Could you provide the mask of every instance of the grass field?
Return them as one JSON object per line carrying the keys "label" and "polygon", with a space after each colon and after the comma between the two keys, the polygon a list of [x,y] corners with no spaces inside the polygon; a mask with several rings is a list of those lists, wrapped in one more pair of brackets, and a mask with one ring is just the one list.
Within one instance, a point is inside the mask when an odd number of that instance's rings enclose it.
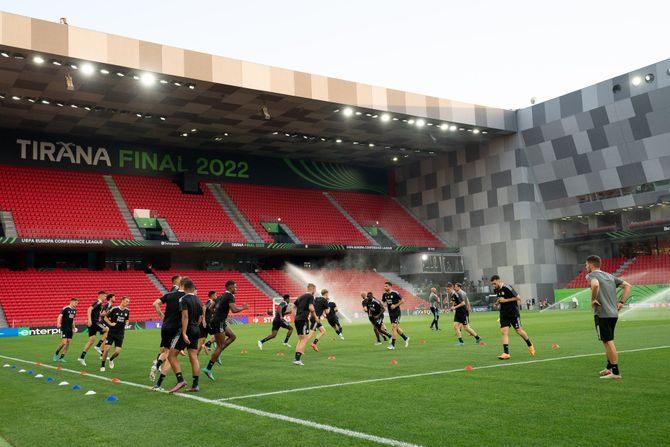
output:
{"label": "grass field", "polygon": [[[200,393],[173,395],[151,392],[147,375],[159,341],[158,331],[127,331],[123,352],[113,369],[101,374],[95,351],[88,354],[87,376],[76,361],[86,337],[76,334],[62,371],[49,368],[58,337],[52,336],[0,339],[0,363],[18,366],[0,368],[0,432],[5,440],[15,446],[54,445],[210,445],[257,446],[442,445],[662,445],[667,443],[667,414],[670,391],[670,309],[633,311],[618,323],[617,338],[623,380],[598,380],[597,373],[606,365],[601,343],[596,340],[591,313],[581,311],[525,312],[521,317],[538,353],[531,359],[522,340],[515,334],[511,339],[511,360],[504,364],[495,357],[502,351],[495,313],[474,314],[471,323],[489,345],[479,346],[468,336],[464,347],[455,347],[448,314],[441,317],[443,331],[429,331],[429,317],[404,318],[403,326],[411,338],[410,347],[389,351],[383,346],[375,346],[369,323],[345,326],[345,340],[334,340],[331,328],[320,344],[321,352],[307,351],[304,368],[291,364],[293,350],[281,346],[282,334],[259,351],[255,342],[269,331],[268,325],[234,327],[239,339],[222,355],[223,366],[215,366],[216,383],[202,376]],[[119,398],[115,403],[104,400],[112,394]],[[181,359],[186,374],[190,371],[187,360]],[[15,359],[45,363],[42,367]],[[166,387],[175,383],[173,374],[166,381]],[[87,390],[95,390],[97,395],[83,396]],[[59,381],[68,381],[71,386],[57,386]],[[123,382],[111,383],[110,378],[120,378]],[[70,389],[76,383],[82,390]]]}

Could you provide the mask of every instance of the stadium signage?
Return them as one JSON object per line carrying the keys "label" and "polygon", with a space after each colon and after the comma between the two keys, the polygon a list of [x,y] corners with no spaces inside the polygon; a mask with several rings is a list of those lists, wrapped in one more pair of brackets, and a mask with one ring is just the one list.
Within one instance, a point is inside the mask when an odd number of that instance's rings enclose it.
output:
{"label": "stadium signage", "polygon": [[23,336],[29,336],[30,332],[29,328],[0,328],[0,338],[12,337]]}
{"label": "stadium signage", "polygon": [[291,187],[388,193],[388,170],[371,167],[360,167],[320,161],[256,156],[238,153],[245,147],[235,147],[235,154],[217,145],[204,143],[203,149],[196,149],[180,147],[150,146],[140,143],[127,143],[104,140],[95,140],[84,137],[0,129],[0,145],[14,150],[0,151],[0,164],[6,164],[97,172],[108,174],[123,174],[162,177],[178,180],[188,176],[190,180],[223,180],[227,182],[250,183]]}
{"label": "stadium signage", "polygon": [[19,238],[20,242],[30,244],[52,244],[75,245],[104,245],[105,240],[81,239],[72,239],[50,238]]}

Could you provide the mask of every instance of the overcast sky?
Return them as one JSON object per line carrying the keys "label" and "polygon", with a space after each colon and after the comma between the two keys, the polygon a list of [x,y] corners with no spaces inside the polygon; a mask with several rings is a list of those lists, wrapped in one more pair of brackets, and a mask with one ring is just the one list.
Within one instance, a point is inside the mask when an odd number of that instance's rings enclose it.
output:
{"label": "overcast sky", "polygon": [[670,57],[670,1],[571,0],[551,1],[514,0],[424,1],[372,0],[178,1],[169,0],[61,1],[0,0],[0,10],[55,21],[64,15],[71,25],[249,61],[441,97],[505,108],[519,108],[529,105],[531,96],[543,101]]}

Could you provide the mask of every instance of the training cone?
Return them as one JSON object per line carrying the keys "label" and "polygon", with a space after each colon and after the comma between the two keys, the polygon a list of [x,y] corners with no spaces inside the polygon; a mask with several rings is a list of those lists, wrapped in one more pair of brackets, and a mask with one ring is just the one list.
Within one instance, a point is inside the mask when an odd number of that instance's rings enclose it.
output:
{"label": "training cone", "polygon": [[27,371],[25,369],[21,369],[17,372],[22,373]]}
{"label": "training cone", "polygon": [[278,357],[283,357],[284,355],[284,353],[282,352],[277,352],[276,355]]}
{"label": "training cone", "polygon": [[560,346],[557,344],[553,344],[552,347],[552,349],[558,349]]}
{"label": "training cone", "polygon": [[111,395],[106,398],[106,401],[117,401],[118,399],[115,395]]}
{"label": "training cone", "polygon": [[89,373],[85,371],[81,371],[80,373],[81,375],[85,375]]}
{"label": "training cone", "polygon": [[487,343],[483,341],[482,341],[478,344],[481,346],[487,346]]}
{"label": "training cone", "polygon": [[69,383],[65,381],[63,381],[58,384],[60,386],[64,386],[69,385]]}
{"label": "training cone", "polygon": [[33,375],[33,371],[28,371],[27,374],[29,375]]}
{"label": "training cone", "polygon": [[36,376],[35,374],[35,378],[41,378],[45,377],[41,374],[37,374]]}
{"label": "training cone", "polygon": [[473,369],[474,368],[470,365],[467,365],[464,369],[467,371],[472,371]]}
{"label": "training cone", "polygon": [[58,365],[60,366],[57,366],[56,370],[60,370],[58,371],[62,370],[62,366]]}
{"label": "training cone", "polygon": [[240,352],[240,354],[245,354],[250,351],[245,350],[247,349],[242,349]]}
{"label": "training cone", "polygon": [[72,388],[72,390],[79,390],[82,388],[78,385],[74,385]]}
{"label": "training cone", "polygon": [[98,394],[95,391],[91,390],[89,392],[88,390],[85,394],[86,396]]}
{"label": "training cone", "polygon": [[38,366],[42,366],[44,364],[41,362],[36,362],[37,367]]}
{"label": "training cone", "polygon": [[390,364],[395,365],[398,363],[397,360],[392,360],[391,359]]}
{"label": "training cone", "polygon": [[426,344],[427,342],[427,340],[423,339],[420,341],[420,344]]}
{"label": "training cone", "polygon": [[3,367],[4,368],[10,367],[12,365],[8,364],[4,364]]}
{"label": "training cone", "polygon": [[121,381],[119,378],[113,378],[112,377],[111,382],[117,383]]}
{"label": "training cone", "polygon": [[48,377],[46,380],[50,382],[50,381],[54,381],[55,379],[51,377]]}
{"label": "training cone", "polygon": [[329,355],[328,360],[335,360],[335,356],[333,355]]}
{"label": "training cone", "polygon": [[332,337],[331,339],[332,341],[336,341],[337,340],[336,337]]}
{"label": "training cone", "polygon": [[16,369],[16,365],[12,365],[11,367],[12,369]]}

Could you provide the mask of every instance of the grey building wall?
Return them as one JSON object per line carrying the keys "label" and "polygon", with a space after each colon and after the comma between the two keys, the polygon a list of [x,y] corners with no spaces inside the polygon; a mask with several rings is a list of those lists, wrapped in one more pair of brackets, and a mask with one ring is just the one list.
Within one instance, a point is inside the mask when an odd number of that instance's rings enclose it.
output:
{"label": "grey building wall", "polygon": [[[526,297],[553,298],[553,288],[574,274],[577,256],[555,245],[551,219],[555,219],[654,203],[669,195],[669,190],[660,190],[582,203],[576,197],[586,194],[670,179],[670,59],[525,109],[517,111],[518,133],[479,144],[467,145],[444,156],[395,169],[397,197],[444,237],[461,247],[469,278],[475,280],[497,273]],[[646,82],[644,77],[653,74],[653,80]],[[632,84],[637,76],[641,81],[639,85]]]}

